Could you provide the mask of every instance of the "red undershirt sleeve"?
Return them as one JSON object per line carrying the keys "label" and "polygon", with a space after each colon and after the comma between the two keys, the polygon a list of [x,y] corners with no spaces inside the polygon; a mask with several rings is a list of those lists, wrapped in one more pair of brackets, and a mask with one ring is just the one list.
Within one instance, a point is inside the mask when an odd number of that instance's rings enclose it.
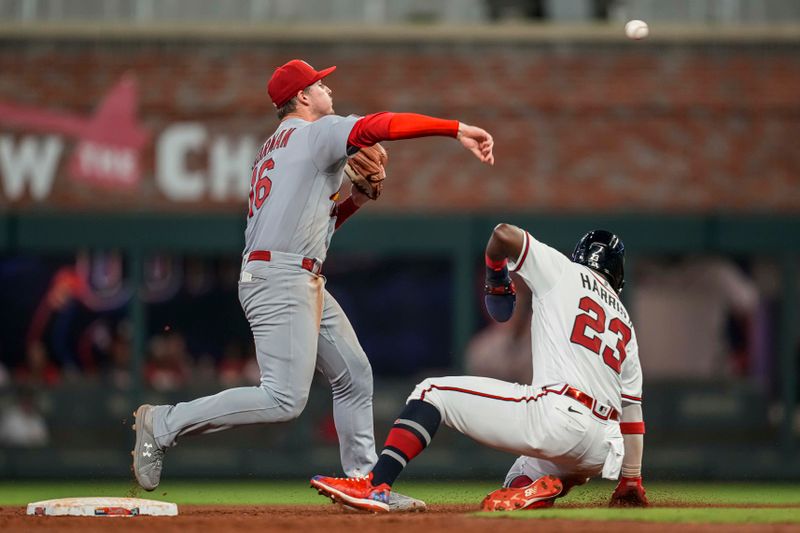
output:
{"label": "red undershirt sleeve", "polygon": [[389,140],[396,140],[429,136],[442,136],[457,137],[459,122],[455,120],[449,120],[411,113],[382,112],[368,115],[358,120],[351,131],[347,144],[360,148],[373,145],[378,142]]}
{"label": "red undershirt sleeve", "polygon": [[352,198],[353,197],[349,197],[337,205],[337,215],[335,225],[335,230],[338,230],[341,225],[360,208],[356,205]]}

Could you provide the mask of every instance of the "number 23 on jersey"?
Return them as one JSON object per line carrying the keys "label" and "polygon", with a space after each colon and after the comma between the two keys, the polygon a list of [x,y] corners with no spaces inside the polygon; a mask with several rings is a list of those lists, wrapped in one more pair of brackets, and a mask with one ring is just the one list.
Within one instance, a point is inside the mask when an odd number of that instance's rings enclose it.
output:
{"label": "number 23 on jersey", "polygon": [[[597,355],[601,355],[604,363],[617,373],[621,374],[621,367],[626,357],[626,347],[631,338],[631,329],[618,318],[612,318],[606,328],[606,315],[602,306],[590,297],[586,296],[579,301],[579,309],[585,312],[577,315],[574,323],[570,340],[574,343],[584,347]],[[616,347],[604,346],[600,337],[607,329],[617,335]]]}
{"label": "number 23 on jersey", "polygon": [[248,218],[252,217],[254,213],[254,209],[259,209],[263,204],[271,192],[272,182],[266,173],[274,169],[274,160],[270,158],[259,165],[254,166],[251,178],[251,187],[249,195],[249,207]]}

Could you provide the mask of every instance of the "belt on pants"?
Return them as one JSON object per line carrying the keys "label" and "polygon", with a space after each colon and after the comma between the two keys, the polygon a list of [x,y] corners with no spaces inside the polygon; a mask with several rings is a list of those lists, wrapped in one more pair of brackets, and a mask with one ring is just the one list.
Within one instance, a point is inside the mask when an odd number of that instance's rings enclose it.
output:
{"label": "belt on pants", "polygon": [[546,387],[542,388],[545,391],[569,397],[585,406],[591,411],[593,415],[602,420],[608,420],[619,421],[619,414],[616,409],[607,405],[601,404],[595,399],[586,393],[565,383],[561,389],[553,389]]}
{"label": "belt on pants", "polygon": [[286,258],[291,258],[290,264],[295,257],[297,266],[314,274],[319,274],[322,270],[322,262],[314,258],[303,257],[298,255],[279,252],[274,252],[266,250],[256,250],[249,253],[247,257],[247,262],[256,261],[264,261],[269,262],[275,260],[280,256],[281,258],[281,263],[286,263]]}

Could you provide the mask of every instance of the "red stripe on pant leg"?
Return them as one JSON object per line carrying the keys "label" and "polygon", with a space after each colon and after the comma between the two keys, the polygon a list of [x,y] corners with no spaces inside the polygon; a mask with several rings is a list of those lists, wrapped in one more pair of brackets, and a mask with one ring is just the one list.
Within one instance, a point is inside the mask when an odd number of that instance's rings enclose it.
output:
{"label": "red stripe on pant leg", "polygon": [[424,401],[425,395],[435,389],[442,391],[447,391],[458,392],[482,397],[501,401],[522,402],[536,401],[541,397],[549,393],[563,394],[563,392],[567,387],[565,386],[562,391],[558,391],[546,389],[542,389],[542,392],[534,396],[514,398],[503,397],[477,391],[476,391],[455,387],[432,385],[421,393],[420,400]]}
{"label": "red stripe on pant leg", "polygon": [[425,443],[421,441],[415,434],[403,428],[398,427],[394,427],[390,432],[385,443],[385,447],[390,446],[399,450],[405,455],[408,460],[412,459],[420,453],[425,447]]}

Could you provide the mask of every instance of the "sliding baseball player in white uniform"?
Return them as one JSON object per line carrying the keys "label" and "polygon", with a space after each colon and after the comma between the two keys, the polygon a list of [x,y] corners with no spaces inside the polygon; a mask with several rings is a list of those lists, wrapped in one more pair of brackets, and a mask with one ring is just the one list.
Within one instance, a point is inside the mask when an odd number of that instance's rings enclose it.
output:
{"label": "sliding baseball player in white uniform", "polygon": [[365,477],[338,478],[315,476],[310,483],[322,493],[355,508],[386,512],[392,484],[409,461],[429,445],[441,422],[488,446],[520,455],[508,474],[504,486],[485,497],[482,507],[485,511],[548,507],[573,486],[596,476],[621,480],[611,498],[611,505],[648,505],[641,479],[644,425],[641,408],[642,380],[636,337],[628,313],[618,297],[624,283],[624,244],[614,235],[601,229],[587,233],[578,243],[570,259],[516,227],[502,223],[494,230],[486,249],[486,308],[495,320],[506,321],[512,316],[516,293],[509,275],[509,267],[518,274],[532,290],[533,385],[522,385],[488,378],[464,376],[426,379],[415,388],[390,432],[375,468]]}
{"label": "sliding baseball player in white uniform", "polygon": [[[177,405],[140,406],[135,413],[136,440],[132,465],[138,483],[147,490],[155,489],[160,481],[164,453],[183,435],[210,433],[241,425],[289,421],[299,416],[305,407],[315,370],[319,370],[329,380],[333,393],[335,423],[340,442],[340,454],[343,470],[354,477],[368,472],[376,460],[373,430],[371,366],[343,310],[326,289],[321,270],[334,231],[366,201],[366,196],[356,194],[338,203],[347,158],[376,142],[438,135],[453,137],[483,163],[494,164],[492,137],[482,129],[456,121],[408,113],[383,112],[359,117],[334,115],[332,92],[322,81],[335,67],[318,71],[302,60],[292,60],[275,70],[267,87],[281,123],[257,153],[252,169],[239,298],[253,332],[261,377],[260,386],[235,388]],[[390,506],[396,510],[424,507],[422,502],[405,497],[392,499]]]}

